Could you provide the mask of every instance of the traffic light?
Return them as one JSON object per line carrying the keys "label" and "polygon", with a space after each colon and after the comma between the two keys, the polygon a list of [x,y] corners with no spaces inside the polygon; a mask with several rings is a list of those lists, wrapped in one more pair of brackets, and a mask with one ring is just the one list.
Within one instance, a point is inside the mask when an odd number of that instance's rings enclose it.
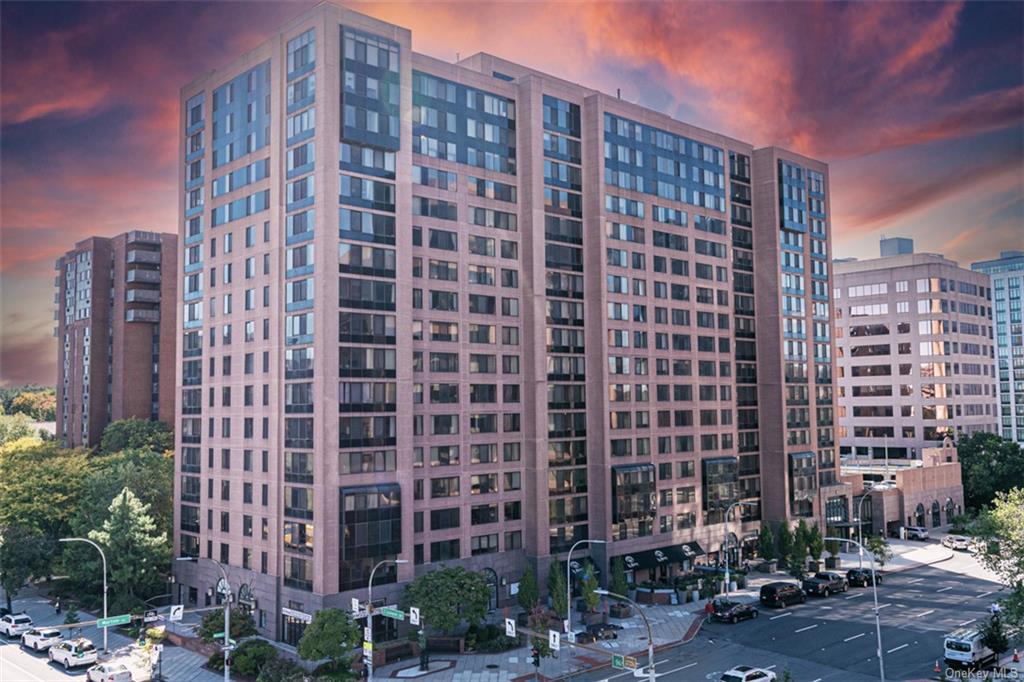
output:
{"label": "traffic light", "polygon": [[540,667],[540,661],[541,657],[539,648],[534,645],[531,649],[532,662],[535,667]]}
{"label": "traffic light", "polygon": [[233,658],[230,654],[225,657],[225,665],[229,667],[231,667],[234,663]]}

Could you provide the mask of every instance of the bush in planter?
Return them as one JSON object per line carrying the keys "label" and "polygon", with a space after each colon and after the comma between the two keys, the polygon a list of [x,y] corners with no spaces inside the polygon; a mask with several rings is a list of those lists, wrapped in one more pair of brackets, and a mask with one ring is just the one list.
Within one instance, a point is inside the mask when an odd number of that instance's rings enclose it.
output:
{"label": "bush in planter", "polygon": [[305,675],[304,669],[287,659],[279,658],[265,664],[259,673],[256,682],[301,682]]}
{"label": "bush in planter", "polygon": [[520,607],[527,612],[533,609],[539,600],[539,591],[536,578],[532,567],[527,567],[524,572],[519,584],[518,592],[516,596]]}
{"label": "bush in planter", "polygon": [[312,678],[322,682],[326,681],[333,682],[347,682],[361,679],[361,675],[347,666],[341,666],[328,662],[316,668],[312,674]]}
{"label": "bush in planter", "polygon": [[242,643],[234,653],[233,658],[232,672],[242,676],[255,678],[266,664],[278,658],[277,650],[270,643],[260,639],[253,639]]}
{"label": "bush in planter", "polygon": [[628,596],[628,592],[629,588],[625,572],[623,557],[616,557],[612,560],[611,567],[611,583],[609,587],[610,591],[619,595]]}

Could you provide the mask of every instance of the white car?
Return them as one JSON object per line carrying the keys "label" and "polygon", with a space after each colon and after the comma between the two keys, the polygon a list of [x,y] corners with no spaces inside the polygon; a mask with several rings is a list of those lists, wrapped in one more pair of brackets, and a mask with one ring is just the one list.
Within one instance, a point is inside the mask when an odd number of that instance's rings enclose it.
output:
{"label": "white car", "polygon": [[21,639],[21,646],[39,652],[47,649],[53,645],[59,643],[62,637],[60,630],[53,628],[33,628],[22,634]]}
{"label": "white car", "polygon": [[129,669],[125,665],[118,663],[103,663],[105,664],[95,665],[88,670],[86,679],[90,682],[132,682],[132,675]]}
{"label": "white car", "polygon": [[741,665],[723,673],[719,682],[775,682],[777,678],[774,672],[763,669],[745,665]]}
{"label": "white car", "polygon": [[971,545],[970,538],[958,535],[947,535],[942,540],[942,545],[948,548],[955,550],[966,551],[970,549]]}
{"label": "white car", "polygon": [[33,623],[32,619],[27,614],[22,613],[18,614],[9,614],[0,618],[0,632],[9,638],[18,636],[32,629]]}
{"label": "white car", "polygon": [[73,640],[65,640],[51,647],[48,652],[50,661],[62,664],[66,670],[77,666],[96,664],[98,657],[97,650],[90,640],[82,638]]}
{"label": "white car", "polygon": [[906,539],[911,540],[925,540],[929,539],[929,534],[926,528],[919,526],[906,526],[905,529]]}

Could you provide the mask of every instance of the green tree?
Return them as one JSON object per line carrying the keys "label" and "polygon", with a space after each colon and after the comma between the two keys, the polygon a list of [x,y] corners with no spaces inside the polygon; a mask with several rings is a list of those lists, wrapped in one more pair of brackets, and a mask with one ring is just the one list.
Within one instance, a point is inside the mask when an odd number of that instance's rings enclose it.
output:
{"label": "green tree", "polygon": [[257,682],[302,682],[305,677],[305,670],[291,661],[283,658],[278,658],[265,664],[261,669],[257,678]]}
{"label": "green tree", "polygon": [[591,564],[587,563],[584,568],[580,584],[583,599],[589,612],[594,612],[600,601],[600,596],[595,591],[600,587]]}
{"label": "green tree", "polygon": [[829,552],[830,556],[834,558],[838,556],[840,552],[840,543],[836,540],[828,540],[825,544],[826,550]]}
{"label": "green tree", "polygon": [[36,435],[32,422],[25,414],[18,414],[14,415],[0,415],[0,447],[23,438],[29,438]]}
{"label": "green tree", "polygon": [[1005,653],[1009,648],[1010,644],[1006,629],[1001,617],[997,614],[992,614],[987,620],[983,621],[979,629],[982,644],[986,646],[998,655]]}
{"label": "green tree", "polygon": [[808,552],[806,535],[808,534],[805,524],[805,531],[799,532],[795,533],[789,554],[786,559],[787,565],[790,575],[798,579],[803,579],[806,573],[806,560]]}
{"label": "green tree", "polygon": [[[545,609],[539,605],[531,611],[528,620],[528,625],[531,630],[535,632],[545,632],[549,627],[548,615]],[[543,637],[531,637],[530,642],[531,646],[537,649],[541,659],[551,657],[553,653],[549,647],[547,638]]]}
{"label": "green tree", "polygon": [[522,578],[520,579],[517,596],[517,600],[520,606],[527,612],[533,609],[536,605],[539,599],[539,590],[533,567],[529,566],[524,570]]}
{"label": "green tree", "polygon": [[56,396],[53,387],[40,390],[23,391],[12,399],[9,412],[13,414],[23,414],[35,421],[44,422],[52,422],[56,420]]}
{"label": "green tree", "polygon": [[1005,440],[993,433],[976,432],[968,436],[961,435],[957,443],[958,458],[960,462],[964,492],[964,502],[967,509],[979,511],[993,502],[998,492],[1007,492],[1014,488],[1024,488],[1024,452],[1019,444],[1013,441]]}
{"label": "green tree", "polygon": [[8,610],[13,610],[12,602],[30,577],[44,574],[48,566],[48,558],[51,546],[39,531],[23,526],[15,526],[0,527],[0,585],[4,590]]}
{"label": "green tree", "polygon": [[[236,607],[231,609],[230,620],[230,638],[236,640],[258,634],[253,618],[247,609]],[[215,639],[214,634],[224,632],[223,609],[205,612],[197,634],[206,643],[222,642],[222,636]]]}
{"label": "green tree", "polygon": [[882,536],[870,536],[865,543],[867,550],[873,554],[876,563],[879,570],[883,567],[892,559],[893,553],[889,544]]}
{"label": "green tree", "polygon": [[783,521],[778,523],[778,529],[776,535],[776,547],[779,559],[788,562],[791,555],[794,541],[794,536],[787,522]]}
{"label": "green tree", "polygon": [[547,583],[549,595],[551,599],[553,609],[558,616],[564,619],[568,611],[567,594],[567,588],[562,567],[558,561],[552,560],[549,566],[549,571]]}
{"label": "green tree", "polygon": [[109,506],[110,515],[99,530],[90,531],[87,537],[104,547],[109,563],[109,578],[115,603],[123,607],[130,607],[160,591],[169,565],[171,547],[166,534],[158,530],[147,505],[141,502],[128,488],[124,488]]}
{"label": "green tree", "polygon": [[817,523],[809,531],[807,548],[810,555],[815,561],[821,561],[822,554],[824,550],[824,540],[820,529]]}
{"label": "green tree", "polygon": [[80,622],[80,615],[76,603],[70,602],[67,607],[63,623],[67,625],[72,625]]}
{"label": "green tree", "polygon": [[330,660],[335,669],[339,669],[347,665],[354,648],[360,643],[362,636],[361,628],[354,623],[347,612],[341,609],[331,608],[317,611],[312,620],[306,628],[298,644],[298,654],[303,660],[314,661],[326,658]]}
{"label": "green tree", "polygon": [[104,429],[99,448],[100,454],[109,454],[128,449],[146,450],[158,452],[173,450],[174,446],[174,433],[165,423],[131,418],[122,420],[113,421]]}
{"label": "green tree", "polygon": [[985,546],[978,556],[983,565],[998,576],[1008,590],[1005,596],[1000,600],[1003,610],[1002,620],[1011,627],[1018,628],[1024,625],[1024,488],[1016,488],[1008,492],[997,494],[992,508],[981,515],[977,526]]}
{"label": "green tree", "polygon": [[629,589],[622,556],[614,557],[611,563],[611,578],[610,591],[619,595],[628,596],[628,589]]}
{"label": "green tree", "polygon": [[464,621],[472,625],[478,623],[485,617],[490,601],[490,591],[485,577],[480,573],[469,571],[461,567],[444,567],[419,576],[406,586],[404,596],[405,605],[419,607],[426,626],[447,634]]}
{"label": "green tree", "polygon": [[810,533],[810,529],[805,520],[801,518],[799,521],[794,533],[794,541],[801,541],[806,549],[809,545]]}
{"label": "green tree", "polygon": [[767,561],[770,561],[776,558],[776,539],[770,525],[766,523],[762,525],[759,538],[758,553],[761,558]]}

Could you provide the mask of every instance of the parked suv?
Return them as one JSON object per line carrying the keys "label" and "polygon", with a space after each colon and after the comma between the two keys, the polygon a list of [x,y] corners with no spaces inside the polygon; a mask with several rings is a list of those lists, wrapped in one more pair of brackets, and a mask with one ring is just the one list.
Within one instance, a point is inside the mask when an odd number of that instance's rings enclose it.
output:
{"label": "parked suv", "polygon": [[714,610],[712,616],[714,620],[725,622],[729,622],[734,624],[743,619],[754,618],[758,618],[758,610],[753,604],[730,601],[723,599],[716,599],[713,603]]}
{"label": "parked suv", "polygon": [[[857,586],[866,587],[872,585],[873,574],[871,570],[864,568],[852,568],[847,573],[847,581],[850,586]],[[874,579],[877,584],[882,584],[883,580],[883,575],[878,571],[874,571]]]}
{"label": "parked suv", "polygon": [[806,600],[806,594],[803,589],[795,583],[778,581],[770,583],[762,586],[760,592],[760,602],[766,606],[781,607],[796,603],[804,603]]}
{"label": "parked suv", "polygon": [[926,528],[919,526],[905,526],[905,535],[907,540],[929,540],[929,534]]}
{"label": "parked suv", "polygon": [[807,593],[820,596],[827,596],[839,592],[846,592],[848,588],[846,579],[842,575],[832,572],[820,572],[803,580],[802,587]]}
{"label": "parked suv", "polygon": [[941,544],[948,548],[961,551],[969,551],[971,544],[971,540],[967,537],[959,535],[947,535],[942,539]]}
{"label": "parked suv", "polygon": [[0,632],[9,638],[18,636],[32,629],[33,623],[32,619],[26,614],[21,613],[17,614],[9,614],[0,618]]}
{"label": "parked suv", "polygon": [[98,655],[95,647],[89,639],[80,638],[73,640],[65,640],[50,648],[48,654],[50,661],[62,664],[66,670],[75,667],[86,665],[94,665],[97,661]]}
{"label": "parked suv", "polygon": [[33,628],[22,634],[21,639],[21,646],[38,652],[47,649],[60,641],[62,636],[60,630],[53,628]]}
{"label": "parked suv", "polygon": [[91,667],[87,672],[86,679],[90,682],[132,682],[132,673],[125,665],[117,663],[107,663]]}

